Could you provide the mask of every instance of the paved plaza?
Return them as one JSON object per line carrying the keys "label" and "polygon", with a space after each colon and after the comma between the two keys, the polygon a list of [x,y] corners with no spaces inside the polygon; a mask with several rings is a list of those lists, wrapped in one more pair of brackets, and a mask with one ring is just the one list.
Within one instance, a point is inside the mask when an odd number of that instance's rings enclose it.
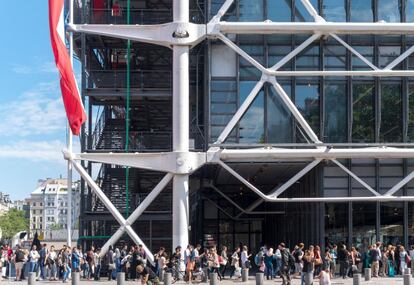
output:
{"label": "paved plaza", "polygon": [[[365,281],[362,278],[362,285],[366,284],[375,285],[403,285],[403,277],[396,277],[394,278],[374,278],[369,281]],[[242,282],[234,280],[224,280],[220,282],[218,280],[217,285],[256,285],[255,280],[253,276],[251,276],[247,282]],[[98,281],[91,281],[81,280],[80,283],[82,285],[116,285],[116,281],[108,281],[106,279]],[[336,278],[332,281],[332,285],[352,285],[354,281],[350,278],[348,279]],[[277,279],[271,281],[265,280],[263,285],[281,285],[282,283],[281,279]],[[48,284],[46,285],[57,284],[61,284],[61,281],[37,281],[35,285]],[[21,282],[17,282],[5,280],[1,281],[1,285],[8,284],[27,284],[27,280]],[[140,281],[127,281],[124,285],[141,285]],[[292,281],[292,285],[300,285],[300,279],[295,279]],[[185,285],[189,283],[187,283],[180,281],[173,284]],[[319,281],[315,279],[313,284],[318,285]],[[196,282],[192,284],[204,284],[208,285],[210,283],[200,283]],[[64,284],[71,284],[70,280],[69,282]]]}

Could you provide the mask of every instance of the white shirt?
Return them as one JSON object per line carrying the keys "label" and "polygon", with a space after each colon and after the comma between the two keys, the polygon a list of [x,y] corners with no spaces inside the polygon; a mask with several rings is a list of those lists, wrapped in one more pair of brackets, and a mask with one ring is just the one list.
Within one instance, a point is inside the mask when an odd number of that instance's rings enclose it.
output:
{"label": "white shirt", "polygon": [[244,263],[245,265],[246,261],[248,261],[248,256],[247,251],[242,251],[241,254],[241,261],[243,265]]}
{"label": "white shirt", "polygon": [[409,255],[412,261],[414,258],[414,250],[410,250],[409,253]]}
{"label": "white shirt", "polygon": [[282,258],[281,253],[279,249],[276,249],[275,254],[275,255],[277,259],[281,259]]}
{"label": "white shirt", "polygon": [[30,262],[37,262],[40,256],[38,252],[36,251],[38,250],[31,250],[29,254],[30,260]]}

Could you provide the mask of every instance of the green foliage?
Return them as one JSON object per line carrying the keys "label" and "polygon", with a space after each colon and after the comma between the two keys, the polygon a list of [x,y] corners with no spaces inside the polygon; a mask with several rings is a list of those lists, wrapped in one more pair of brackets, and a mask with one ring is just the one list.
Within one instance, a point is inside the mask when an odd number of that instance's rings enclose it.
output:
{"label": "green foliage", "polygon": [[50,229],[53,230],[58,230],[62,228],[63,227],[59,224],[57,223],[53,223],[55,224],[50,225]]}
{"label": "green foliage", "polygon": [[21,231],[28,231],[29,229],[29,220],[24,217],[25,215],[24,211],[22,211],[15,209],[10,209],[9,211],[0,217],[0,227],[2,231],[3,238],[11,238],[17,233]]}

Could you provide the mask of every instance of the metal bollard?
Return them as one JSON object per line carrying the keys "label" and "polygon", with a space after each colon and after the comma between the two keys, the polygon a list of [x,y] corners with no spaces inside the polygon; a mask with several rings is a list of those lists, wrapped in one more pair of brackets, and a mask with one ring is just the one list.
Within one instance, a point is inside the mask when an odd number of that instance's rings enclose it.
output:
{"label": "metal bollard", "polygon": [[371,268],[365,268],[364,273],[365,281],[367,281],[371,280]]}
{"label": "metal bollard", "polygon": [[404,270],[404,274],[411,274],[412,271],[411,268],[407,268]]}
{"label": "metal bollard", "polygon": [[71,278],[72,276],[71,284],[74,285],[79,285],[80,281],[80,272],[72,272]]}
{"label": "metal bollard", "polygon": [[28,285],[36,285],[36,273],[34,272],[29,272],[28,277]]}
{"label": "metal bollard", "polygon": [[116,277],[117,283],[117,285],[124,285],[125,283],[125,272],[118,272]]}
{"label": "metal bollard", "polygon": [[256,285],[263,285],[264,281],[264,273],[262,272],[258,272],[260,273],[256,273]]}
{"label": "metal bollard", "polygon": [[249,273],[249,269],[248,268],[244,268],[243,270],[242,268],[242,282],[247,282],[248,280]]}
{"label": "metal bollard", "polygon": [[216,285],[217,283],[217,273],[210,273],[209,277],[210,279],[210,285]]}
{"label": "metal bollard", "polygon": [[361,274],[357,273],[359,274],[354,274],[353,277],[353,285],[361,285],[362,281],[362,279]]}
{"label": "metal bollard", "polygon": [[412,285],[412,279],[411,274],[404,274],[403,277],[403,284],[406,285]]}
{"label": "metal bollard", "polygon": [[164,285],[171,285],[172,283],[172,274],[170,273],[164,273]]}
{"label": "metal bollard", "polygon": [[207,267],[203,267],[203,273],[201,282],[206,283],[207,283],[208,279],[208,269]]}

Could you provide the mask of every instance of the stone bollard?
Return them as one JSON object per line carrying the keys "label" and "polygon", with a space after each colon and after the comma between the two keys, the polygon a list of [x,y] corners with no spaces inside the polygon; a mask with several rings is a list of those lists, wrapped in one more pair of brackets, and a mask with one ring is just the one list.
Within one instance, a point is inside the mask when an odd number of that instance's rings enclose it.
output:
{"label": "stone bollard", "polygon": [[412,278],[411,274],[404,274],[403,277],[403,284],[406,285],[412,285]]}
{"label": "stone bollard", "polygon": [[262,272],[258,272],[260,273],[256,273],[256,285],[263,285],[264,281],[264,273]]}
{"label": "stone bollard", "polygon": [[359,274],[354,274],[353,277],[353,285],[361,285],[362,281],[361,274],[357,273]]}
{"label": "stone bollard", "polygon": [[171,285],[172,283],[172,274],[170,273],[164,273],[164,285]]}
{"label": "stone bollard", "polygon": [[312,284],[313,282],[313,274],[305,274],[304,278],[305,282],[305,284]]}
{"label": "stone bollard", "polygon": [[28,277],[28,285],[36,285],[36,273],[34,272],[29,272]]}
{"label": "stone bollard", "polygon": [[216,285],[217,283],[217,277],[218,279],[217,274],[218,273],[210,273],[209,277],[210,279],[210,285]]}
{"label": "stone bollard", "polygon": [[411,274],[412,272],[411,268],[407,268],[404,270],[404,274]]}
{"label": "stone bollard", "polygon": [[249,273],[249,269],[248,268],[244,268],[243,270],[242,268],[242,282],[247,282],[248,280]]}
{"label": "stone bollard", "polygon": [[117,283],[117,285],[124,285],[125,283],[125,272],[118,272],[116,277]]}
{"label": "stone bollard", "polygon": [[206,283],[207,283],[208,279],[208,268],[206,267],[204,267],[202,268],[203,272],[202,278],[201,282]]}
{"label": "stone bollard", "polygon": [[160,281],[163,282],[164,280],[163,281],[164,276],[164,272],[165,272],[163,268],[160,268],[159,271],[159,276],[158,276]]}
{"label": "stone bollard", "polygon": [[71,277],[72,277],[71,284],[74,285],[79,285],[80,281],[80,272],[72,272]]}
{"label": "stone bollard", "polygon": [[365,281],[367,281],[371,280],[371,268],[365,268],[364,273]]}

